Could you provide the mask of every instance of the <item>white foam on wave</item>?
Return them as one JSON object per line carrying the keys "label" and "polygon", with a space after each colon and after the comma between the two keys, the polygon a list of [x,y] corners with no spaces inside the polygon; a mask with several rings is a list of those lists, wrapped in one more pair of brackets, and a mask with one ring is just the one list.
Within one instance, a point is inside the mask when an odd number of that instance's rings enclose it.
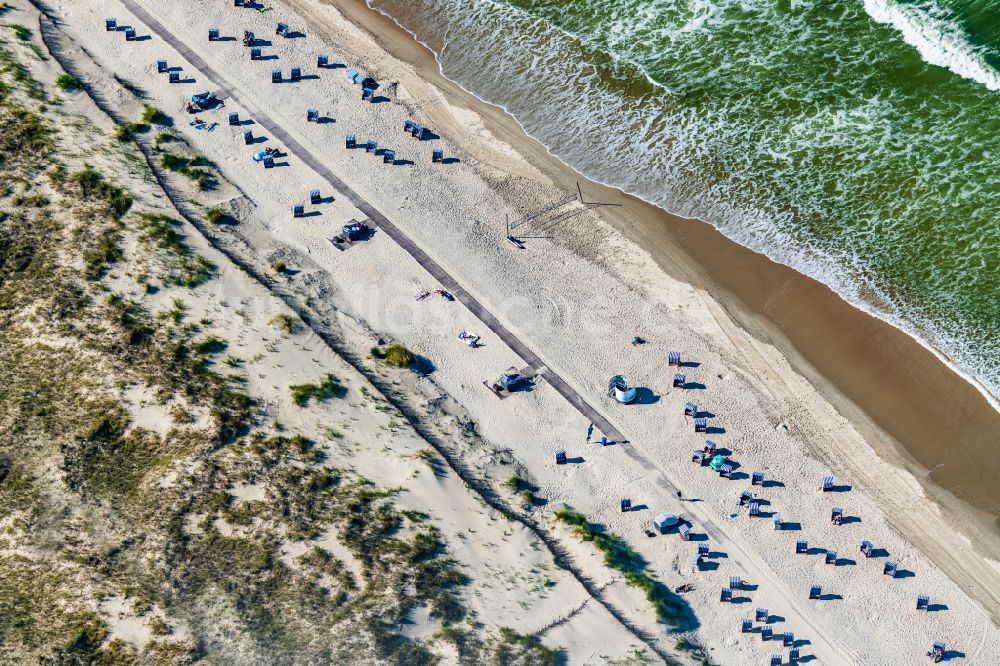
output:
{"label": "white foam on wave", "polygon": [[[540,142],[548,154],[583,177],[631,195],[680,217],[709,223],[739,245],[827,285],[844,301],[902,331],[929,351],[979,391],[993,408],[1000,412],[1000,384],[995,384],[992,368],[984,368],[975,363],[967,342],[936,325],[921,313],[891,297],[874,281],[865,278],[864,261],[846,248],[836,255],[814,245],[804,247],[794,237],[791,229],[761,209],[751,210],[731,203],[724,191],[702,192],[700,197],[684,190],[675,192],[663,181],[655,183],[659,189],[655,195],[648,187],[654,183],[618,179],[596,167],[587,147],[560,141],[528,127],[514,108],[495,99],[487,99],[446,72],[442,56],[449,44],[446,37],[439,52],[389,12],[375,4],[376,0],[366,0],[367,7],[389,19],[434,55],[440,75],[482,102],[498,107],[508,113],[527,135]],[[612,118],[597,119],[593,114],[601,112],[602,106],[594,98],[586,107],[586,124],[614,123]],[[556,109],[565,109],[558,125],[571,126],[573,105],[554,104]],[[667,163],[678,163],[685,158],[681,153],[668,154]],[[557,34],[579,41],[579,36],[555,27]],[[665,87],[652,79],[644,69],[635,65],[653,86]],[[538,20],[527,13],[515,10],[523,20]],[[550,144],[553,138],[564,149],[555,153]],[[705,210],[696,210],[695,201],[701,204],[712,202]],[[634,63],[616,54],[609,54],[620,62]],[[492,52],[495,58],[514,55]],[[731,224],[713,223],[712,219],[718,222],[729,220]],[[644,151],[641,162],[651,155]],[[681,127],[672,129],[679,136]],[[848,265],[855,270],[843,270]]]}
{"label": "white foam on wave", "polygon": [[946,68],[963,77],[977,82],[994,91],[1000,90],[1000,73],[990,66],[981,52],[972,44],[960,26],[951,21],[933,1],[912,5],[901,5],[892,0],[864,0],[865,10],[876,22],[892,26],[899,32],[906,43],[916,48],[925,62]]}

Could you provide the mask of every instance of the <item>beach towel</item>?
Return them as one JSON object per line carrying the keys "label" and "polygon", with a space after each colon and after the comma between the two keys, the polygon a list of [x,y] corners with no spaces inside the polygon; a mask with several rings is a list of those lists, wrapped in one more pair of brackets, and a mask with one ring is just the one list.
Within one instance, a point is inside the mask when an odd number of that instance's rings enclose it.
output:
{"label": "beach towel", "polygon": [[218,122],[212,122],[206,129],[207,132],[211,132],[218,126]]}

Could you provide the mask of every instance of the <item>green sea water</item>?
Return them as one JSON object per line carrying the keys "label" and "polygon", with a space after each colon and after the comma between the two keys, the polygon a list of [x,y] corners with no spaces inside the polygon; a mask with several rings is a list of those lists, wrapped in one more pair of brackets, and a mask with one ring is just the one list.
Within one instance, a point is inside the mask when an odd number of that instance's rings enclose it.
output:
{"label": "green sea water", "polygon": [[676,213],[705,220],[736,241],[830,285],[847,300],[895,324],[945,355],[957,369],[977,379],[993,396],[1000,396],[1000,0],[368,0],[369,5],[393,17],[437,54],[444,74],[484,99],[505,107],[558,157],[594,179],[621,188]]}

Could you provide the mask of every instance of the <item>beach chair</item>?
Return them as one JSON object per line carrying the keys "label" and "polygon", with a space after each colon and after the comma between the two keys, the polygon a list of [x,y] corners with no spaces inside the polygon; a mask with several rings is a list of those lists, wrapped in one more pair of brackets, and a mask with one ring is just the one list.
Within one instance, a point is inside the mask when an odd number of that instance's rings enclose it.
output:
{"label": "beach chair", "polygon": [[314,189],[310,191],[310,201],[311,205],[318,205],[322,202],[321,193],[319,189]]}
{"label": "beach chair", "polygon": [[180,83],[180,73],[175,70],[168,73],[168,83]]}
{"label": "beach chair", "polygon": [[301,81],[301,67],[292,67],[290,71],[290,79],[293,81]]}
{"label": "beach chair", "polygon": [[774,530],[778,531],[782,530],[782,523],[781,518],[779,512],[776,512],[771,515],[773,526],[774,526]]}
{"label": "beach chair", "polygon": [[922,595],[917,597],[916,608],[918,610],[922,610],[926,611],[929,610],[929,596]]}
{"label": "beach chair", "polygon": [[829,565],[831,564],[835,565],[837,560],[836,551],[830,550],[826,550],[824,558],[824,562]]}
{"label": "beach chair", "polygon": [[319,113],[318,109],[311,108],[307,110],[307,122],[319,122]]}
{"label": "beach chair", "polygon": [[729,479],[731,479],[732,470],[732,466],[728,464],[723,464],[719,470],[719,477]]}
{"label": "beach chair", "polygon": [[165,73],[169,71],[168,64],[167,60],[159,59],[161,60],[157,60],[157,73]]}
{"label": "beach chair", "polygon": [[280,68],[276,68],[272,70],[271,79],[272,83],[278,83],[282,82],[282,73]]}
{"label": "beach chair", "polygon": [[280,36],[285,36],[289,33],[288,25],[282,22],[278,22],[276,29],[276,34]]}
{"label": "beach chair", "polygon": [[706,440],[703,449],[704,453],[708,456],[714,456],[716,448],[716,444],[710,440]]}
{"label": "beach chair", "polygon": [[750,633],[752,630],[752,624],[751,620],[747,619],[743,619],[741,623],[741,633]]}
{"label": "beach chair", "polygon": [[706,455],[703,451],[697,450],[692,453],[692,462],[698,463],[700,466],[704,466],[706,458]]}
{"label": "beach chair", "polygon": [[694,431],[697,433],[705,433],[707,430],[707,418],[694,418]]}
{"label": "beach chair", "polygon": [[621,507],[621,512],[627,512],[631,511],[632,503],[630,498],[622,498],[620,503]]}
{"label": "beach chair", "polygon": [[756,471],[752,473],[752,478],[751,482],[752,486],[763,486],[764,480],[764,473],[760,471]]}
{"label": "beach chair", "polygon": [[782,662],[782,658],[780,654],[772,654],[770,658],[770,666],[781,666]]}
{"label": "beach chair", "polygon": [[943,642],[933,642],[932,649],[929,655],[935,663],[937,663],[943,660],[946,648],[946,644]]}
{"label": "beach chair", "polygon": [[722,588],[720,596],[720,602],[727,603],[732,601],[732,590],[729,588]]}
{"label": "beach chair", "polygon": [[808,542],[805,540],[797,540],[795,547],[795,554],[807,554],[808,550]]}
{"label": "beach chair", "polygon": [[126,41],[136,41],[136,33],[134,28],[129,27],[125,29],[125,37]]}
{"label": "beach chair", "polygon": [[293,218],[300,218],[305,216],[304,208],[304,204],[294,204],[293,207]]}
{"label": "beach chair", "polygon": [[668,366],[675,366],[680,367],[681,363],[681,359],[680,352],[670,351],[668,354]]}
{"label": "beach chair", "polygon": [[[272,155],[266,155],[263,160],[263,164],[266,170],[274,167],[274,161]],[[296,217],[301,217],[301,215],[296,215]]]}
{"label": "beach chair", "polygon": [[418,140],[422,140],[425,132],[425,128],[421,126],[415,126],[412,136]]}
{"label": "beach chair", "polygon": [[327,68],[329,65],[329,60],[327,55],[317,55],[317,68]]}
{"label": "beach chair", "polygon": [[238,112],[228,112],[228,124],[231,126],[239,126],[241,121],[240,121]]}
{"label": "beach chair", "polygon": [[105,21],[106,31],[117,31],[117,20],[114,18],[106,18]]}
{"label": "beach chair", "polygon": [[702,556],[707,556],[709,553],[709,546],[704,543],[699,543],[697,546],[697,553]]}
{"label": "beach chair", "polygon": [[673,378],[673,387],[678,388],[684,388],[686,380],[686,375],[681,373],[676,373]]}
{"label": "beach chair", "polygon": [[346,136],[345,143],[346,149],[352,149],[356,148],[356,135],[352,134]]}
{"label": "beach chair", "polygon": [[833,486],[833,482],[834,476],[826,476],[822,478],[822,483],[821,487],[823,492],[827,492],[832,490]]}
{"label": "beach chair", "polygon": [[838,507],[834,507],[831,511],[831,522],[836,525],[841,525],[843,518],[843,510]]}
{"label": "beach chair", "polygon": [[362,101],[371,101],[373,98],[373,90],[369,88],[362,88]]}
{"label": "beach chair", "polygon": [[809,592],[809,600],[817,600],[821,599],[822,589],[821,585],[811,584]]}
{"label": "beach chair", "polygon": [[697,406],[693,403],[689,402],[685,404],[684,413],[685,418],[689,416],[691,417],[695,417],[697,413]]}
{"label": "beach chair", "polygon": [[253,61],[262,59],[262,51],[261,47],[251,47],[250,52],[250,59]]}
{"label": "beach chair", "polygon": [[377,142],[373,140],[366,141],[365,149],[366,153],[371,153],[373,154],[377,152]]}
{"label": "beach chair", "polygon": [[415,124],[413,120],[407,119],[404,122],[404,132],[412,133],[412,129]]}
{"label": "beach chair", "polygon": [[763,626],[761,629],[761,635],[762,641],[768,641],[772,639],[773,635],[773,628],[770,626]]}
{"label": "beach chair", "polygon": [[237,7],[244,7],[245,5],[245,0],[234,0],[234,6]]}
{"label": "beach chair", "polygon": [[740,576],[729,576],[729,588],[736,590],[741,588],[742,584],[742,580]]}
{"label": "beach chair", "polygon": [[439,149],[433,149],[432,152],[432,163],[439,163],[443,161],[443,150]]}
{"label": "beach chair", "polygon": [[883,575],[886,575],[895,578],[897,571],[897,566],[894,562],[886,561],[883,568]]}
{"label": "beach chair", "polygon": [[703,556],[699,554],[695,554],[692,559],[693,564],[700,570],[700,568],[702,561]]}
{"label": "beach chair", "polygon": [[866,541],[862,541],[860,549],[866,558],[870,558],[873,553],[873,546],[870,541],[864,540]]}
{"label": "beach chair", "polygon": [[254,137],[249,129],[243,132],[243,137],[245,145],[251,145],[254,141]]}
{"label": "beach chair", "polygon": [[566,464],[567,462],[567,457],[565,449],[558,449],[555,453],[555,461],[557,465]]}
{"label": "beach chair", "polygon": [[220,38],[220,28],[210,28],[208,31],[208,40],[211,42],[218,41]]}
{"label": "beach chair", "polygon": [[767,608],[759,608],[761,607],[755,609],[755,615],[754,620],[755,622],[766,623],[769,617],[769,612]]}
{"label": "beach chair", "polygon": [[680,523],[678,527],[678,532],[679,536],[682,541],[688,541],[690,537],[690,527],[685,523]]}
{"label": "beach chair", "polygon": [[800,656],[800,648],[794,648],[790,650],[788,655],[789,663],[798,663]]}
{"label": "beach chair", "polygon": [[751,501],[749,504],[749,517],[756,517],[760,516],[760,506],[761,506],[759,501]]}
{"label": "beach chair", "polygon": [[383,153],[383,163],[388,164],[395,164],[395,152],[392,150],[385,150]]}
{"label": "beach chair", "polygon": [[783,634],[782,638],[782,642],[784,647],[792,647],[794,644],[794,632],[786,630]]}

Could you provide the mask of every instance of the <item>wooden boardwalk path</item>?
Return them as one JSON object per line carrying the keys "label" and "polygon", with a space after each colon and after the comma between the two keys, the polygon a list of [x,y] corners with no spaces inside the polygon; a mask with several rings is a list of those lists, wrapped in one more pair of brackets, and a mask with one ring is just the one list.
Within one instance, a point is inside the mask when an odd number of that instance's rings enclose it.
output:
{"label": "wooden boardwalk path", "polygon": [[596,429],[615,442],[626,442],[625,437],[523,342],[512,333],[484,306],[464,289],[447,271],[424,251],[408,236],[373,206],[349,187],[234,86],[220,75],[184,43],[133,0],[122,0],[123,4],[143,23],[161,39],[172,47],[210,82],[219,89],[215,93],[221,98],[231,98],[248,111],[256,122],[286,147],[289,154],[294,155],[348,199],[382,231],[413,257],[440,285],[451,293],[475,316],[494,333],[528,365],[537,372],[543,371],[543,378],[577,410],[593,423]]}

